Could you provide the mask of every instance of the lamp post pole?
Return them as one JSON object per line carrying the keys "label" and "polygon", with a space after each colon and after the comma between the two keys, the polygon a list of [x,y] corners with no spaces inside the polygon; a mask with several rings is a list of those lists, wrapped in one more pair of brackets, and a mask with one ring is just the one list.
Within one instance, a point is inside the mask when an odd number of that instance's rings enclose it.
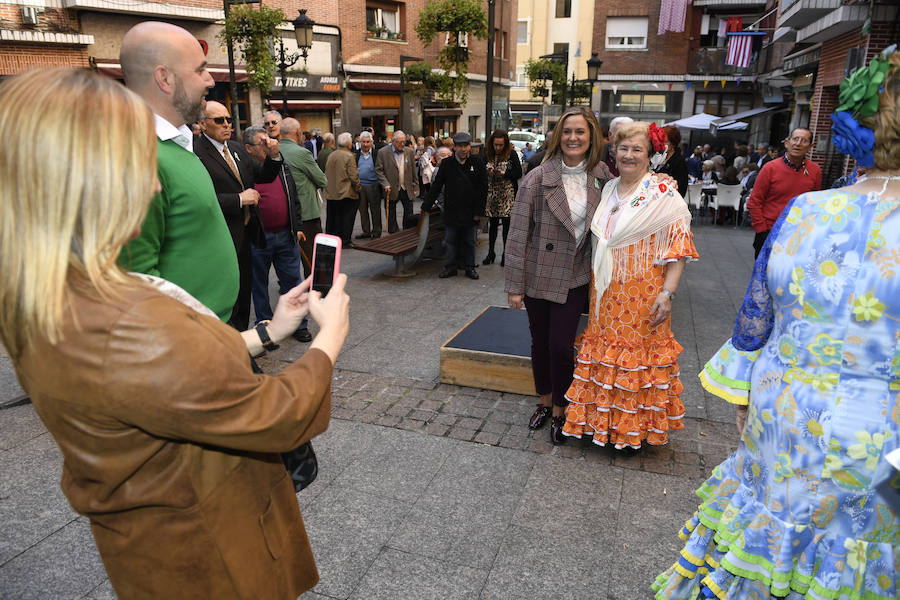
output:
{"label": "lamp post pole", "polygon": [[[488,35],[487,52],[486,81],[485,132],[485,144],[487,144],[487,138],[492,134],[493,90],[494,52],[494,47],[496,43],[496,38],[494,30],[495,22],[495,0],[488,0]],[[469,132],[474,136],[476,132]]]}
{"label": "lamp post pole", "polygon": [[[286,56],[283,41],[281,38],[279,41],[278,66],[281,79],[282,113],[287,117],[287,69],[295,64],[300,59],[300,54],[294,53]],[[304,56],[307,50],[304,47]]]}
{"label": "lamp post pole", "polygon": [[[237,99],[237,87],[234,62],[234,52],[233,45],[230,39],[226,43],[229,72],[230,96],[231,114],[233,118],[234,128],[237,139],[241,139],[241,129]],[[230,13],[230,6],[233,0],[223,0],[224,17],[227,21]]]}

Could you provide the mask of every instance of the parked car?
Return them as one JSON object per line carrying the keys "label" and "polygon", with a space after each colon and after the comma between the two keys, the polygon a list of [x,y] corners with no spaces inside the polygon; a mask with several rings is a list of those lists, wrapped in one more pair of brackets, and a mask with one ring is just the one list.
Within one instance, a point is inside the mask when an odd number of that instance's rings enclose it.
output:
{"label": "parked car", "polygon": [[536,152],[545,139],[545,135],[528,131],[514,130],[508,132],[511,144],[515,147],[521,158],[521,153],[527,143],[531,143],[534,151]]}

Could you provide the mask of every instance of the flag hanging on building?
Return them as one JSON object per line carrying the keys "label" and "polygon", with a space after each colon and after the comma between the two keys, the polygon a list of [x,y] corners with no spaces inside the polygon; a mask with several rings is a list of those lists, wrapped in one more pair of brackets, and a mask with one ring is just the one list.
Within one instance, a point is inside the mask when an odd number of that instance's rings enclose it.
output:
{"label": "flag hanging on building", "polygon": [[725,64],[742,68],[748,68],[750,64],[753,46],[753,41],[754,35],[750,34],[737,34],[729,33],[728,38],[727,54]]}

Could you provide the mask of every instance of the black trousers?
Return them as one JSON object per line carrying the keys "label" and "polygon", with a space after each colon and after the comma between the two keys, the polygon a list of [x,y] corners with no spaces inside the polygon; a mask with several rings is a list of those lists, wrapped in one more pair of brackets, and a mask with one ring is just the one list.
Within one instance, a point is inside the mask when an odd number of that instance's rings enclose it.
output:
{"label": "black trousers", "polygon": [[359,199],[344,198],[340,200],[327,200],[327,211],[325,232],[329,234],[337,236],[341,238],[344,247],[349,247],[352,243],[352,232],[359,206]]}
{"label": "black trousers", "polygon": [[239,331],[246,331],[249,327],[250,308],[251,302],[252,268],[251,244],[246,234],[237,250],[237,255],[239,271],[239,290],[229,323],[234,328]]}
{"label": "black trousers", "polygon": [[531,352],[532,360],[532,368],[536,391],[540,395],[551,394],[553,404],[557,406],[568,406],[565,395],[573,380],[574,366],[574,344],[582,309],[588,296],[588,284],[569,290],[566,302],[561,304],[542,299],[533,298],[526,295],[524,299],[532,340]]}
{"label": "black trousers", "polygon": [[403,220],[404,228],[409,221],[413,211],[413,203],[406,190],[400,189],[395,200],[388,203],[387,208],[386,222],[388,233],[396,233],[400,228],[397,223],[397,206],[398,200],[403,208]]}

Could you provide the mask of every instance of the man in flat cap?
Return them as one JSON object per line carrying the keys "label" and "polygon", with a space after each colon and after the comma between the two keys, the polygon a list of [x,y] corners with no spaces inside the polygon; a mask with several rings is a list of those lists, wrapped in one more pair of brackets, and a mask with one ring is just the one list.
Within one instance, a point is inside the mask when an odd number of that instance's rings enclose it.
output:
{"label": "man in flat cap", "polygon": [[[487,177],[484,163],[470,156],[472,138],[467,132],[459,132],[453,136],[454,148],[454,156],[443,160],[426,199],[421,207],[424,212],[430,209],[443,190],[444,197],[445,247],[446,264],[439,277],[444,278],[456,276],[459,265],[464,268],[466,276],[472,279],[478,279],[479,275],[475,269],[475,244],[479,218],[484,214],[487,192]],[[457,264],[458,246],[462,249],[463,265]]]}

